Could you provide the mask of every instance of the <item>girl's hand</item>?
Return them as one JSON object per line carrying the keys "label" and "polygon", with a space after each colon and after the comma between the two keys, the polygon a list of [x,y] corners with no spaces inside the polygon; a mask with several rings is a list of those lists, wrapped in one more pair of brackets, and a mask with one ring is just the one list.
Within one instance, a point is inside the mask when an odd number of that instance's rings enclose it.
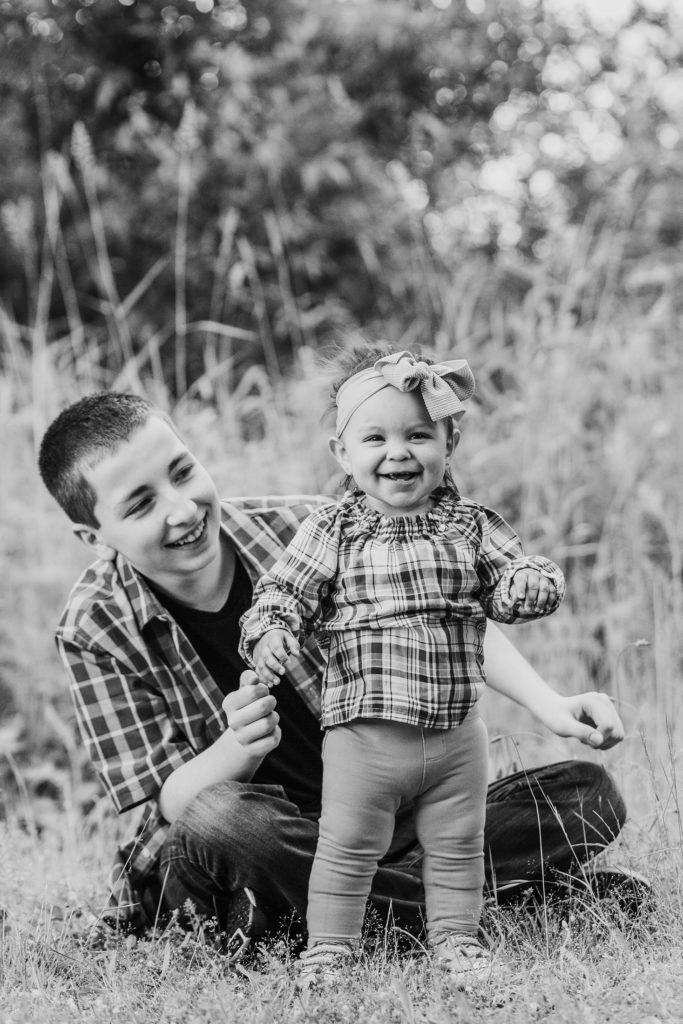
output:
{"label": "girl's hand", "polygon": [[553,606],[557,599],[557,593],[555,584],[538,570],[533,568],[518,569],[514,574],[510,590],[510,602],[519,615],[530,615],[537,616]]}
{"label": "girl's hand", "polygon": [[272,628],[267,631],[254,646],[253,655],[254,668],[260,682],[272,686],[277,684],[285,670],[285,664],[291,655],[298,655],[300,649],[297,641],[288,629],[278,628]]}
{"label": "girl's hand", "polygon": [[276,700],[265,684],[259,682],[255,673],[250,670],[241,674],[240,681],[240,688],[230,693],[225,697],[222,706],[228,722],[228,728],[238,742],[251,757],[262,758],[278,746],[281,738],[279,723],[279,716],[276,710]]}

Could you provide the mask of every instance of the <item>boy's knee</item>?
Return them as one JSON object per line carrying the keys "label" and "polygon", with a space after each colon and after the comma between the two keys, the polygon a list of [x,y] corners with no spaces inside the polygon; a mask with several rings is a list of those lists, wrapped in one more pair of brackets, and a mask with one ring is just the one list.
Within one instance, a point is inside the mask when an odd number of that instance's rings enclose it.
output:
{"label": "boy's knee", "polygon": [[267,794],[258,791],[264,788],[238,782],[223,782],[204,789],[194,798],[172,825],[169,837],[170,842],[187,846],[210,848],[217,847],[221,850],[250,847],[271,833],[275,813]]}
{"label": "boy's knee", "polygon": [[[602,765],[584,760],[578,760],[573,762],[563,762],[556,766],[549,766],[548,773],[555,771],[549,783],[544,784],[552,801],[559,809],[565,808],[565,819],[568,811],[573,811],[580,821],[582,827],[597,835],[588,835],[588,839],[601,838],[606,844],[616,837],[626,821],[626,807],[614,779]],[[542,768],[538,776],[543,788]]]}
{"label": "boy's knee", "polygon": [[584,801],[584,812],[588,818],[594,834],[587,837],[600,845],[607,845],[614,840],[624,826],[627,816],[626,805],[611,774],[600,765],[586,762],[586,770],[589,783],[587,788],[588,796]]}

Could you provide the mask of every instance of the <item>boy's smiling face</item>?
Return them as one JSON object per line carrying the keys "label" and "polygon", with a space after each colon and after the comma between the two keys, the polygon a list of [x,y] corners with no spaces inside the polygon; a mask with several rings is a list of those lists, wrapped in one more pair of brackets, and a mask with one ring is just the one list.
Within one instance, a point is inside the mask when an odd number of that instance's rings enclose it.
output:
{"label": "boy's smiling face", "polygon": [[200,573],[219,556],[220,514],[219,499],[213,480],[166,421],[157,415],[153,415],[112,453],[81,470],[97,496],[94,512],[100,527],[78,525],[73,528],[78,536],[103,558],[114,558],[117,552],[123,554],[139,572],[170,594],[178,594],[190,575]]}

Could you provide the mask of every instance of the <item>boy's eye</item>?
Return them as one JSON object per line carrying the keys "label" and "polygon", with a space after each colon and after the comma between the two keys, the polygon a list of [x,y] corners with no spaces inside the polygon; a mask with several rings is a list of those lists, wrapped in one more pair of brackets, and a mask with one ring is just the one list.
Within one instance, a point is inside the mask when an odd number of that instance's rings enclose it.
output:
{"label": "boy's eye", "polygon": [[152,501],[151,497],[144,497],[131,506],[126,512],[126,517],[134,516],[142,514],[148,510],[151,506]]}
{"label": "boy's eye", "polygon": [[187,464],[179,469],[176,474],[176,480],[181,482],[190,476],[192,472],[193,468],[193,464]]}

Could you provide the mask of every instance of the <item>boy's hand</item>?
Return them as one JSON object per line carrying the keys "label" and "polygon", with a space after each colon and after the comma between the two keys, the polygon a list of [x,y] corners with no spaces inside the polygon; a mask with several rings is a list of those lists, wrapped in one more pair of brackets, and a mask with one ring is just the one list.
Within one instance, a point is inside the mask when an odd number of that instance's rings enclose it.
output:
{"label": "boy's hand", "polygon": [[242,673],[240,680],[240,688],[230,693],[225,697],[222,706],[227,718],[229,728],[239,743],[252,756],[263,757],[279,745],[281,737],[278,714],[276,710],[276,700],[266,685],[258,681],[256,674],[249,670]]}
{"label": "boy's hand", "polygon": [[624,726],[616,709],[608,696],[603,693],[593,691],[567,697],[558,697],[543,715],[541,720],[557,735],[577,738],[583,743],[595,749],[607,750],[622,741],[624,737]]}
{"label": "boy's hand", "polygon": [[285,670],[285,664],[290,656],[299,654],[299,644],[289,630],[281,628],[272,628],[267,631],[254,646],[253,655],[253,661],[255,670],[260,682],[272,686],[277,684]]}
{"label": "boy's hand", "polygon": [[554,605],[557,598],[557,591],[554,583],[537,569],[531,568],[518,569],[514,574],[510,590],[510,603],[520,615],[538,615]]}

